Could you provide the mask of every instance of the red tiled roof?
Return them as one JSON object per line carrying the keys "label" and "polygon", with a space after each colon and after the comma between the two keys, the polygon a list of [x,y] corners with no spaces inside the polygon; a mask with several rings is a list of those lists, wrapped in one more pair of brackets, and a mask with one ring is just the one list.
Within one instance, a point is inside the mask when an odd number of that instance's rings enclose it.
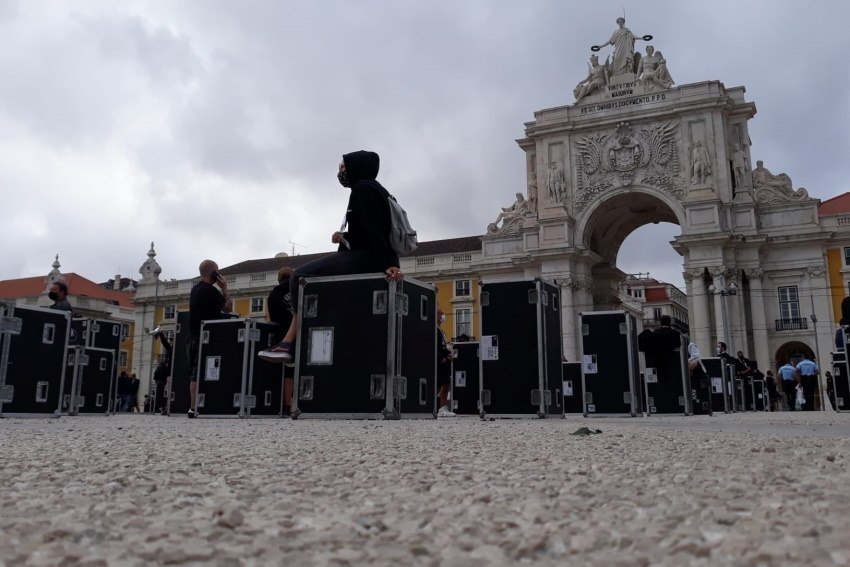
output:
{"label": "red tiled roof", "polygon": [[850,192],[847,192],[832,198],[822,201],[818,207],[818,212],[819,216],[828,216],[844,214],[850,214]]}
{"label": "red tiled roof", "polygon": [[[84,296],[89,298],[110,301],[122,307],[132,308],[134,304],[130,303],[134,294],[124,291],[109,290],[86,278],[74,273],[69,273],[62,276],[68,287],[68,296]],[[31,277],[0,281],[0,299],[13,299],[27,297],[36,297],[43,294],[46,289],[46,276]]]}

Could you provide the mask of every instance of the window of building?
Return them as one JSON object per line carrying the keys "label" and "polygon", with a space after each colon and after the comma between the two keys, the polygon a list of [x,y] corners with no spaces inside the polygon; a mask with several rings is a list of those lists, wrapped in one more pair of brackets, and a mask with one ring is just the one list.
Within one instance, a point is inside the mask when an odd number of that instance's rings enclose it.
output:
{"label": "window of building", "polygon": [[264,297],[255,297],[251,299],[251,313],[262,313],[264,310]]}
{"label": "window of building", "polygon": [[462,280],[455,280],[455,297],[467,297],[471,295],[470,288],[470,280],[466,279]]}
{"label": "window of building", "polygon": [[657,320],[661,318],[662,314],[662,309],[659,307],[655,307],[657,308],[653,308],[653,318]]}
{"label": "window of building", "polygon": [[118,366],[123,368],[127,368],[128,356],[128,351],[124,350],[121,350],[119,354],[119,359]]}
{"label": "window of building", "polygon": [[844,258],[845,264],[846,266],[850,266],[850,247],[846,247],[842,250],[844,250]]}
{"label": "window of building", "polygon": [[130,330],[129,324],[122,324],[121,329],[121,334],[122,340],[127,338],[129,336]]}
{"label": "window of building", "polygon": [[800,319],[800,310],[798,292],[797,286],[783,286],[778,288],[780,315],[780,319]]}
{"label": "window of building", "polygon": [[176,315],[176,309],[177,307],[175,303],[171,305],[166,305],[164,308],[164,312],[163,319],[174,319]]}
{"label": "window of building", "polygon": [[471,309],[457,309],[455,312],[455,317],[456,331],[455,336],[458,337],[465,335],[470,337],[473,336],[472,327],[472,314]]}

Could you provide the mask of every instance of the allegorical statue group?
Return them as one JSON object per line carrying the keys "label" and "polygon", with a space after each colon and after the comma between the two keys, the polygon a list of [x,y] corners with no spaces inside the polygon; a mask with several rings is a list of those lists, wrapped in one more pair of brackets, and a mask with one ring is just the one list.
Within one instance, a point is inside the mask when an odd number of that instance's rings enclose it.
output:
{"label": "allegorical statue group", "polygon": [[591,55],[587,77],[577,84],[573,92],[578,101],[605,88],[613,77],[632,76],[648,90],[666,89],[675,84],[667,68],[667,63],[660,51],[656,51],[652,45],[646,46],[646,54],[642,56],[634,51],[635,41],[639,39],[648,41],[653,38],[649,34],[637,38],[625,25],[625,18],[617,18],[618,28],[607,42],[599,46],[593,46],[592,50],[597,51],[606,46],[610,45],[614,47],[613,57],[609,56],[604,64],[600,64],[597,54]]}

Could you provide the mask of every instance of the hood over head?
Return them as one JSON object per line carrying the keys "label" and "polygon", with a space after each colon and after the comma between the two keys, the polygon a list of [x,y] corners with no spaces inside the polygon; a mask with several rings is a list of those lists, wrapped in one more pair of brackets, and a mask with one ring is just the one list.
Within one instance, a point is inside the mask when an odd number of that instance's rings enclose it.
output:
{"label": "hood over head", "polygon": [[361,150],[343,155],[343,160],[346,170],[346,177],[351,185],[359,181],[366,180],[375,180],[379,170],[380,159],[378,154],[370,151]]}

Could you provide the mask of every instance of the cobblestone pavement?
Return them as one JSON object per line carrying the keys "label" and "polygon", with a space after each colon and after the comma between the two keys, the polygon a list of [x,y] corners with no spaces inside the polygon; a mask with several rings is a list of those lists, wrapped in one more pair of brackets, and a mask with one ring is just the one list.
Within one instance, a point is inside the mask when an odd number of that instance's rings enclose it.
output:
{"label": "cobblestone pavement", "polygon": [[[739,414],[704,417],[618,418],[480,421],[476,418],[389,422],[195,419],[135,416],[0,420],[0,565],[148,565],[152,564],[271,565],[294,561],[304,565],[496,565],[521,563],[563,565],[848,565],[850,555],[850,414],[799,413]],[[570,435],[583,425],[603,430],[600,435]]]}

